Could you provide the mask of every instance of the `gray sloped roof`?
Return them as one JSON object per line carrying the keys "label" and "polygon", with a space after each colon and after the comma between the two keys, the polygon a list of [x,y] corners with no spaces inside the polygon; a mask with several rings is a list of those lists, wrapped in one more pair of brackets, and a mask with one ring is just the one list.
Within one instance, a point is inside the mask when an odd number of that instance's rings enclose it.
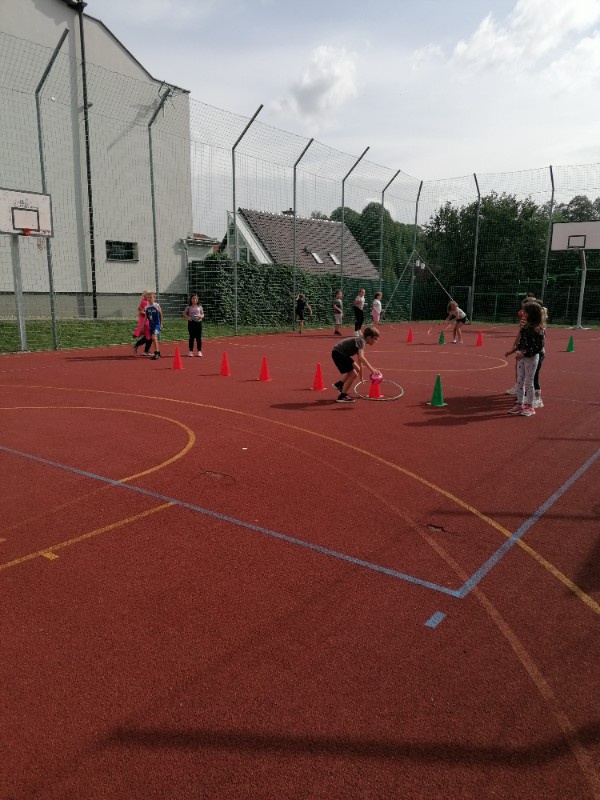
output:
{"label": "gray sloped roof", "polygon": [[[316,274],[331,273],[339,273],[342,267],[329,256],[331,252],[340,262],[341,258],[341,237],[342,223],[326,220],[296,217],[296,263],[299,268],[307,272]],[[286,214],[276,214],[239,208],[238,212],[246,222],[262,246],[268,253],[274,263],[293,264],[293,216]],[[344,238],[343,271],[345,277],[350,277],[376,280],[380,277],[375,267],[353,236],[348,227],[344,225]],[[313,251],[318,254],[323,263],[319,264],[312,255]]]}

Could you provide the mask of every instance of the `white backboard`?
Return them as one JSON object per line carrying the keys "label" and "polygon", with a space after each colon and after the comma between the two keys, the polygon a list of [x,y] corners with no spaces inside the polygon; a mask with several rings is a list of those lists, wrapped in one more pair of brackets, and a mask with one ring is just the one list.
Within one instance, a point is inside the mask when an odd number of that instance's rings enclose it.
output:
{"label": "white backboard", "polygon": [[48,237],[52,236],[52,224],[51,199],[49,195],[38,193],[0,188],[0,234],[15,234]]}
{"label": "white backboard", "polygon": [[575,249],[596,250],[600,250],[600,221],[589,221],[585,222],[563,223],[553,223],[552,230],[551,250],[556,251]]}

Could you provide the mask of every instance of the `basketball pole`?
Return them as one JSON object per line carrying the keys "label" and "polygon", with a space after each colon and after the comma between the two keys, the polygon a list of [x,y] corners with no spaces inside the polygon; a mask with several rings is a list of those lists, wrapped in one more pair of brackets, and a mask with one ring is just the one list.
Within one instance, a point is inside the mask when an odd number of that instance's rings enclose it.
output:
{"label": "basketball pole", "polygon": [[21,279],[21,271],[19,245],[19,238],[18,234],[11,234],[11,249],[15,300],[19,332],[20,346],[21,351],[27,351],[27,342],[25,320],[23,295]]}

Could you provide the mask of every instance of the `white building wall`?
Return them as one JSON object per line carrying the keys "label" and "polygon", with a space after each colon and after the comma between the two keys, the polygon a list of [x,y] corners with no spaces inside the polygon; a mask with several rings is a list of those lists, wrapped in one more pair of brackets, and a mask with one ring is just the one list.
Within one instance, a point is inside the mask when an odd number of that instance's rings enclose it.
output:
{"label": "white building wall", "polygon": [[[42,192],[35,91],[64,29],[70,30],[41,93],[42,128],[47,190],[52,195],[54,230],[52,256],[55,292],[82,294],[91,293],[91,256],[78,15],[63,0],[1,0],[0,7],[0,89],[4,114],[0,115],[0,187]],[[156,287],[148,125],[167,87],[152,78],[99,20],[83,15],[88,87],[91,178],[94,216],[96,284],[99,316],[121,316],[123,307],[118,296]],[[152,129],[157,228],[159,292],[185,293],[186,287],[185,261],[179,241],[192,231],[188,93],[171,88],[171,95],[158,115]],[[28,243],[21,248],[24,292],[48,292],[48,274],[46,254]],[[139,262],[111,262],[106,259],[106,240],[138,243]],[[0,292],[12,292],[9,237],[0,236]],[[90,300],[79,296],[75,313],[89,314]]]}

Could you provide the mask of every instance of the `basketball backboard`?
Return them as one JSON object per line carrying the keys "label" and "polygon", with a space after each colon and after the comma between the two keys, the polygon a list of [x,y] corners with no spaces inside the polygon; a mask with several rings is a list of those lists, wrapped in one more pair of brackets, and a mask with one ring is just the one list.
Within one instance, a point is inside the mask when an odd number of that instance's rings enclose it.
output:
{"label": "basketball backboard", "polygon": [[0,233],[44,237],[49,237],[53,235],[52,226],[51,199],[49,195],[34,192],[4,189],[0,188]]}
{"label": "basketball backboard", "polygon": [[596,221],[592,221],[567,223],[553,223],[551,246],[552,251],[575,250],[600,250],[600,220]]}

